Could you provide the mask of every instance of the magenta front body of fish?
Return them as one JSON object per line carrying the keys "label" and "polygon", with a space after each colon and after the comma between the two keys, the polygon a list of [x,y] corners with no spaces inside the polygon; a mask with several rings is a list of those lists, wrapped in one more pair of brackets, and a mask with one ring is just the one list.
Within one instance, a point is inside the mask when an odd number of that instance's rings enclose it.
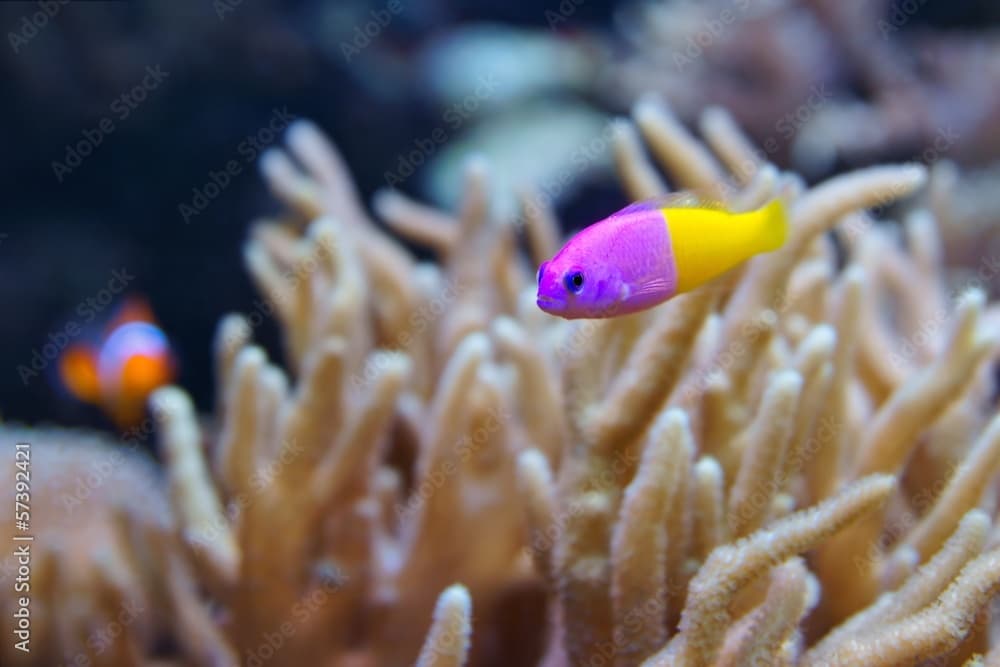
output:
{"label": "magenta front body of fish", "polygon": [[641,311],[669,299],[676,291],[677,274],[670,238],[662,210],[655,207],[633,206],[591,225],[577,233],[550,261],[543,263],[539,270],[537,304],[542,310],[567,319],[609,317]]}

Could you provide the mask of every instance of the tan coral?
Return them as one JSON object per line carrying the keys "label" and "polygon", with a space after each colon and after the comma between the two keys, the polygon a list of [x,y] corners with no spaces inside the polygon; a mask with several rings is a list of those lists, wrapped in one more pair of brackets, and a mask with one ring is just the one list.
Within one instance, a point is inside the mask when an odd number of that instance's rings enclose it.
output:
{"label": "tan coral", "polygon": [[[141,664],[151,659],[157,643],[167,639],[186,643],[203,622],[209,636],[198,647],[208,653],[221,646],[211,640],[212,629],[200,598],[177,599],[173,592],[192,580],[190,569],[182,560],[178,541],[172,534],[172,518],[165,490],[139,435],[119,443],[86,431],[0,426],[9,473],[0,487],[10,511],[0,526],[9,548],[0,562],[0,575],[4,588],[17,596],[3,595],[3,629],[9,639],[0,650],[4,663],[48,665],[86,661],[94,665],[111,666]],[[17,599],[28,600],[30,632],[20,639],[15,635]],[[15,490],[27,516],[25,524],[14,527]],[[232,659],[224,648],[212,655],[216,659]],[[15,649],[15,642],[25,639],[28,653]],[[172,559],[179,565],[167,571],[161,564]],[[19,481],[26,482],[16,489],[15,472],[21,472]]]}

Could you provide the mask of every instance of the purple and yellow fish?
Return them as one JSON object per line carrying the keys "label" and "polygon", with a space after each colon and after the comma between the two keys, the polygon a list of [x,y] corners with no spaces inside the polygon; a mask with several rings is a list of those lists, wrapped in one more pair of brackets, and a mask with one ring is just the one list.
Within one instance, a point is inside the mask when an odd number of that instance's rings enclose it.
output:
{"label": "purple and yellow fish", "polygon": [[537,305],[545,312],[568,319],[612,317],[645,310],[698,286],[736,266],[752,256],[779,248],[786,241],[788,222],[784,204],[778,198],[756,211],[736,213],[727,210],[721,205],[684,193],[633,204],[610,216],[585,228],[572,237],[552,259],[541,264],[538,273]]}

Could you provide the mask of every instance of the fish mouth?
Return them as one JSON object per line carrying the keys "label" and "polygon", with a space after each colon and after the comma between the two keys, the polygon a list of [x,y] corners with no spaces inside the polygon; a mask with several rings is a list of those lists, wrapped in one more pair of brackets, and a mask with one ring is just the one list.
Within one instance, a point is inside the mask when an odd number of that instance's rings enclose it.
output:
{"label": "fish mouth", "polygon": [[536,305],[544,311],[555,311],[564,310],[566,303],[549,296],[543,295],[538,295],[536,298]]}

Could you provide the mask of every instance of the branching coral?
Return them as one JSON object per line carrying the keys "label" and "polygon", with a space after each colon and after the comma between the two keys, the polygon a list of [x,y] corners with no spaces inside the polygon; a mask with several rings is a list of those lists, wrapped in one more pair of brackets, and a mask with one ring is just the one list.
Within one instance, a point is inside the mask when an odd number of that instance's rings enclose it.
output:
{"label": "branching coral", "polygon": [[[920,165],[880,166],[838,176],[812,188],[757,157],[731,117],[715,108],[702,117],[703,145],[658,101],[647,97],[614,126],[614,150],[625,190],[636,197],[665,192],[668,184],[713,191],[736,208],[752,208],[778,195],[789,201],[792,229],[787,245],[649,312],[611,319],[567,322],[545,316],[534,307],[532,264],[554,251],[561,233],[545,201],[527,191],[516,222],[489,217],[487,165],[473,161],[468,168],[464,202],[456,215],[427,208],[397,192],[379,193],[374,208],[396,232],[436,253],[437,262],[418,261],[367,215],[336,151],[313,125],[299,122],[261,164],[270,188],[290,209],[281,220],[256,224],[244,255],[269,307],[221,321],[216,344],[219,395],[207,448],[190,402],[178,388],[163,389],[153,397],[181,548],[162,567],[195,574],[211,610],[190,604],[190,593],[170,609],[186,618],[210,619],[180,647],[195,664],[367,664],[722,665],[914,664],[931,658],[958,665],[976,653],[991,661],[986,605],[1000,583],[989,515],[976,507],[994,488],[1000,421],[990,416],[988,363],[997,348],[982,292],[974,289],[948,304],[934,219],[927,212],[907,220],[908,249],[864,211],[912,194],[926,181]],[[251,342],[253,328],[273,314],[285,329],[285,372]],[[834,236],[847,258],[840,264]]]}
{"label": "branching coral", "polygon": [[[174,637],[185,653],[208,664],[232,659],[232,654],[211,652],[213,628],[190,572],[170,534],[173,521],[165,493],[150,458],[134,452],[140,441],[132,440],[128,449],[99,437],[67,430],[2,427],[9,473],[3,493],[12,521],[3,523],[3,536],[10,547],[0,564],[4,611],[0,624],[7,638],[0,652],[4,664],[71,665],[137,665]],[[21,524],[13,524],[15,497],[21,504]]]}

